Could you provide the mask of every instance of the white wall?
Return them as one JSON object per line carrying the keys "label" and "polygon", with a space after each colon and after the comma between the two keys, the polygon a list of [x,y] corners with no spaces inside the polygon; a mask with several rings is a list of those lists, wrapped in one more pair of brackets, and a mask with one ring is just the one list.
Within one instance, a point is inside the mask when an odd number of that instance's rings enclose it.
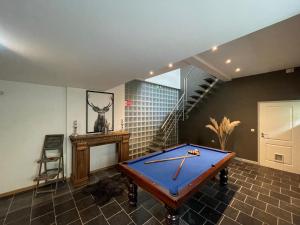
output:
{"label": "white wall", "polygon": [[[37,173],[37,163],[35,162],[40,156],[40,155],[45,134],[55,134],[60,133],[65,135],[65,165],[67,177],[71,172],[71,147],[69,139],[69,135],[73,132],[72,128],[74,119],[78,121],[78,132],[85,135],[85,122],[86,112],[85,99],[86,89],[58,87],[15,82],[4,81],[0,80],[0,91],[4,91],[4,95],[0,95],[0,194],[29,186],[34,184],[32,181]],[[91,170],[94,170],[112,165],[117,162],[117,156],[114,144],[91,148]],[[115,93],[114,117],[115,121],[114,127],[116,131],[121,129],[121,119],[124,119],[125,84],[106,91]]]}
{"label": "white wall", "polygon": [[40,156],[43,142],[45,134],[65,134],[66,126],[66,89],[62,87],[54,87],[24,83],[0,81],[0,90],[4,91],[4,95],[0,95],[0,193],[11,191],[20,188],[29,186],[33,184],[32,180],[37,173],[37,165],[36,161]]}
{"label": "white wall", "polygon": [[159,75],[146,79],[147,82],[149,82],[174,88],[179,89],[181,88],[181,83],[180,85],[181,80],[180,75],[181,77],[180,69],[177,69],[172,71]]}

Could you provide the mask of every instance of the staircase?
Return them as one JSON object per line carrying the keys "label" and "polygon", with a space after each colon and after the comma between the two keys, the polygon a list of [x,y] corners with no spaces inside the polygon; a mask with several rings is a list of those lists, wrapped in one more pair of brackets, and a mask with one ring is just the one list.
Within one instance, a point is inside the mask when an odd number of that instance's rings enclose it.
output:
{"label": "staircase", "polygon": [[219,81],[218,79],[197,68],[193,66],[189,66],[183,69],[186,71],[184,76],[183,83],[183,92],[179,99],[161,126],[159,130],[148,148],[149,151],[152,152],[158,151],[170,146],[178,144],[178,121],[180,120],[184,121],[184,120],[188,119],[189,114],[198,103],[207,99],[209,94],[212,93],[216,86]]}

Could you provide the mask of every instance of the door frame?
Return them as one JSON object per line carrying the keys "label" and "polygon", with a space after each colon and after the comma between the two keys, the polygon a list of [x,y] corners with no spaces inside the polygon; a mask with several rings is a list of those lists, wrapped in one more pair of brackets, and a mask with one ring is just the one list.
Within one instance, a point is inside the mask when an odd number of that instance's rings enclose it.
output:
{"label": "door frame", "polygon": [[259,101],[257,102],[258,106],[257,108],[258,112],[257,131],[257,136],[258,144],[257,142],[258,152],[258,163],[259,165],[263,165],[261,161],[261,156],[260,141],[261,135],[260,121],[261,117],[260,113],[261,105],[265,103],[300,103],[300,100],[279,100],[277,101]]}

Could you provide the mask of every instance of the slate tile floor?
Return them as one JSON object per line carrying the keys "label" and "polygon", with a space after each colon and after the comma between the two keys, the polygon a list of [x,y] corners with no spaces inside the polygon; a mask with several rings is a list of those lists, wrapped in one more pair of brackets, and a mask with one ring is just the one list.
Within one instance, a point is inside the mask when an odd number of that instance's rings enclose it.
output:
{"label": "slate tile floor", "polygon": [[[227,188],[220,188],[217,180],[206,183],[199,190],[180,210],[180,225],[208,225],[212,224],[229,225],[243,224],[260,225],[264,224],[277,225],[300,224],[300,175],[293,174],[234,160],[229,167],[229,183]],[[92,196],[74,188],[68,183],[61,183],[58,192],[54,194],[46,194],[35,197],[31,191],[0,199],[0,224],[41,225],[55,224],[60,225],[68,224],[73,225],[85,224],[90,225],[143,225],[159,225],[164,224],[165,210],[164,206],[145,192],[140,189],[137,207],[131,207],[128,203],[126,193],[116,197],[104,205],[97,205]],[[114,169],[102,172],[92,177],[93,182],[106,176],[112,176],[118,172]]]}

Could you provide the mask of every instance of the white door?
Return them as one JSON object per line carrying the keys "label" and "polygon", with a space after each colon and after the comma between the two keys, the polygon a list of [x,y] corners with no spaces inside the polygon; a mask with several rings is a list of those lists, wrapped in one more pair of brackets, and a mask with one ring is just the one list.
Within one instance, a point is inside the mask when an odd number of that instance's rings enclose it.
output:
{"label": "white door", "polygon": [[300,101],[283,101],[281,102],[265,102],[259,103],[259,161],[261,165],[296,173],[300,173]]}

